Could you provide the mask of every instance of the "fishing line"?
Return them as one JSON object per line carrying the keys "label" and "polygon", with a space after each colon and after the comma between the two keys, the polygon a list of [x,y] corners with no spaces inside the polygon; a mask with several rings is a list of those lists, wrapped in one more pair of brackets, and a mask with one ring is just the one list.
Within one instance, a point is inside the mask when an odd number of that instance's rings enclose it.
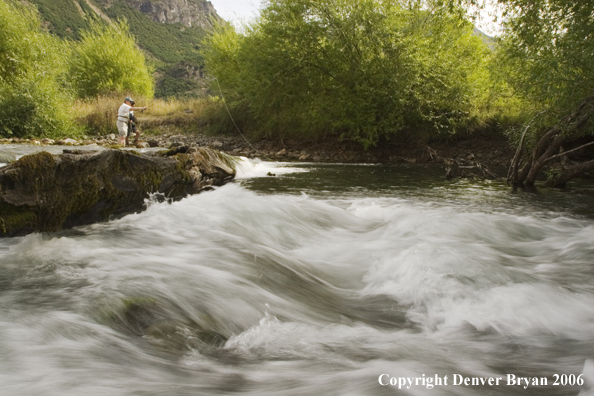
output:
{"label": "fishing line", "polygon": [[218,78],[215,77],[220,93],[221,97],[229,115],[234,125],[238,131],[239,133],[248,144],[249,146],[253,148],[251,144],[243,134],[237,125],[232,116],[229,108],[226,103],[226,99],[225,99],[221,88],[219,83]]}

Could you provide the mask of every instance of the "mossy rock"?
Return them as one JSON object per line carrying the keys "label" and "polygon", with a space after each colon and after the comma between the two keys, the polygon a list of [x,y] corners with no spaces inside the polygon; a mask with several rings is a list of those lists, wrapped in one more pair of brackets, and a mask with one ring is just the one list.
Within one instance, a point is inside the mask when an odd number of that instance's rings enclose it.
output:
{"label": "mossy rock", "polygon": [[160,193],[174,200],[202,191],[214,185],[221,185],[235,177],[235,160],[215,150],[203,148],[180,148],[176,153],[139,153],[135,151],[109,150],[90,152],[72,150],[60,155],[54,155],[44,152],[25,156],[0,170],[0,236],[12,236],[35,232],[56,231],[67,228],[108,220],[113,217],[144,210],[146,200],[152,193]]}

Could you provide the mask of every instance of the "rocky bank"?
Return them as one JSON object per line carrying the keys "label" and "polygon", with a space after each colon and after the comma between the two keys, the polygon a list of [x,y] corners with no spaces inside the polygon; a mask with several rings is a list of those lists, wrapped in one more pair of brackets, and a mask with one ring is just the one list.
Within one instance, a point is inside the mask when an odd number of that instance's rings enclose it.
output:
{"label": "rocky bank", "polygon": [[180,146],[169,150],[142,154],[132,150],[102,150],[94,151],[66,150],[60,155],[54,155],[44,152],[28,155],[0,169],[0,236],[15,236],[34,232],[55,231],[106,220],[118,216],[143,210],[145,206],[145,200],[153,193],[164,199],[179,199],[225,183],[235,177],[235,158],[209,148]]}
{"label": "rocky bank", "polygon": [[[491,168],[507,168],[513,155],[514,150],[503,136],[482,136],[459,139],[455,141],[429,142],[416,142],[399,145],[380,145],[365,151],[360,145],[350,142],[337,142],[333,140],[318,140],[314,141],[270,139],[247,140],[240,136],[214,136],[164,133],[156,136],[143,136],[144,140],[132,145],[137,148],[159,147],[169,149],[182,146],[197,147],[210,147],[230,155],[269,160],[286,161],[350,163],[395,163],[444,166],[444,170],[453,163],[463,167],[472,167],[478,163]],[[117,145],[117,136],[111,135],[79,140],[69,139],[58,140],[46,139],[0,139],[0,143],[24,143],[42,145],[78,145],[111,147]]]}

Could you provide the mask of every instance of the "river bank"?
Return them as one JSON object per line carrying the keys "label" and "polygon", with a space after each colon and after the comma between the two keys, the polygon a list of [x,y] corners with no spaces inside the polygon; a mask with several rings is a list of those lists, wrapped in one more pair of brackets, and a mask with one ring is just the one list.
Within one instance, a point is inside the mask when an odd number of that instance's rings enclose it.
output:
{"label": "river bank", "polygon": [[[142,136],[142,140],[133,145],[137,148],[161,147],[167,149],[179,146],[204,146],[213,148],[231,155],[282,161],[363,163],[394,163],[439,164],[448,165],[454,162],[461,166],[469,166],[480,163],[490,168],[507,167],[514,151],[505,138],[497,136],[475,137],[450,141],[424,143],[420,142],[397,145],[379,145],[368,150],[353,142],[338,142],[330,139],[317,141],[272,139],[248,140],[241,136],[219,135],[215,136],[163,133],[162,134]],[[53,140],[49,139],[0,139],[0,144],[20,143],[39,145],[57,145],[117,147],[117,136],[113,134],[78,140],[70,139]]]}

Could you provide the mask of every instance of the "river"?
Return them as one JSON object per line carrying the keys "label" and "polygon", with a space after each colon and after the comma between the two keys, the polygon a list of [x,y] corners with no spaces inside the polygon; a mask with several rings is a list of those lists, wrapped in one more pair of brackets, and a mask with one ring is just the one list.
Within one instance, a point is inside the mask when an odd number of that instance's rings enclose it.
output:
{"label": "river", "polygon": [[500,181],[445,181],[441,170],[401,166],[285,163],[243,160],[235,182],[170,204],[147,200],[147,210],[111,221],[57,233],[0,239],[0,395],[104,395],[593,395],[594,381],[594,186],[576,183],[571,191],[542,190],[536,194],[513,190]]}

